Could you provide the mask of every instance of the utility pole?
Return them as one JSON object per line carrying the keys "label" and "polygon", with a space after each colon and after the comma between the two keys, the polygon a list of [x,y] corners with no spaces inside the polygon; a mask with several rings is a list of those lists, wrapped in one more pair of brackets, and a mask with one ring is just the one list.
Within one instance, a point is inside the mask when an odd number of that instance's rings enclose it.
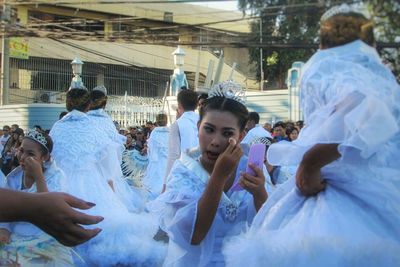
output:
{"label": "utility pole", "polygon": [[3,5],[3,11],[1,21],[3,25],[2,49],[1,68],[1,95],[1,105],[7,105],[9,102],[9,38],[6,37],[7,32],[10,20],[11,20],[11,11],[10,6],[6,4],[6,0],[4,0]]}
{"label": "utility pole", "polygon": [[259,25],[260,33],[259,31],[260,37],[260,91],[263,91],[264,76],[263,67],[263,55],[262,44],[263,40],[262,35],[262,18],[260,14],[260,27]]}

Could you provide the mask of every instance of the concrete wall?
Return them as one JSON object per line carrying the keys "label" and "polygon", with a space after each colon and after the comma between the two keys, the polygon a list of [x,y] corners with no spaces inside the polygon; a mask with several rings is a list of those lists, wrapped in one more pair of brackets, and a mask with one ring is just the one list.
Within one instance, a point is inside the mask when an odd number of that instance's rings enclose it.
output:
{"label": "concrete wall", "polygon": [[0,106],[0,123],[1,127],[4,125],[11,125],[16,123],[23,129],[31,129],[35,125],[40,125],[44,129],[50,129],[54,123],[58,120],[59,115],[61,112],[66,110],[65,104],[20,104],[16,105],[12,105]]}
{"label": "concrete wall", "polygon": [[251,111],[255,111],[259,113],[260,117],[260,124],[264,124],[266,122],[271,122],[273,123],[282,120],[287,120],[289,117],[289,108],[288,89],[282,89],[280,90],[266,91],[250,92],[246,92],[247,102],[246,107]]}

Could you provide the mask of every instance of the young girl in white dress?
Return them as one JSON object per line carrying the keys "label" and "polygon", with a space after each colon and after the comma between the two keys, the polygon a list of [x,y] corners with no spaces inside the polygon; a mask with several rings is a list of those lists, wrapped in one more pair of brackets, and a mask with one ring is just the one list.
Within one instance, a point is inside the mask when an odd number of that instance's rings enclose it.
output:
{"label": "young girl in white dress", "polygon": [[306,125],[295,142],[282,142],[269,146],[268,161],[274,165],[299,164],[296,176],[284,184],[274,192],[256,216],[249,233],[230,242],[225,249],[229,266],[295,266],[302,267],[333,266],[337,267],[356,266],[400,266],[400,169],[399,165],[400,151],[400,87],[388,68],[384,66],[373,46],[372,23],[360,14],[352,12],[350,6],[344,5],[328,11],[321,20],[321,49],[305,65],[301,83],[301,96]]}
{"label": "young girl in white dress", "polygon": [[[73,266],[72,253],[72,249],[68,248],[64,246],[32,224],[25,222],[17,222],[13,223],[0,223],[0,245],[1,246],[0,258],[4,261],[3,264],[19,264],[22,266]],[[50,156],[53,144],[50,137],[37,131],[30,131],[23,140],[17,154],[20,165],[11,172],[6,178],[4,187],[9,189],[33,193],[39,193],[53,191],[61,191],[65,190],[65,177],[63,173],[56,165]]]}
{"label": "young girl in white dress", "polygon": [[[240,86],[232,82],[225,82],[215,86],[210,92],[204,107],[201,112],[198,124],[199,136],[199,148],[191,150],[181,156],[175,163],[168,178],[166,191],[157,198],[151,205],[151,209],[160,214],[161,227],[169,236],[168,254],[164,266],[225,266],[225,261],[221,251],[222,244],[227,238],[237,235],[242,231],[247,228],[257,211],[266,200],[265,177],[259,168],[252,166],[257,175],[255,177],[244,173],[248,159],[243,154],[240,146],[248,116],[248,111],[242,102]],[[245,189],[238,191],[233,191],[232,186],[239,182]]]}
{"label": "young girl in white dress", "polygon": [[[164,245],[152,239],[158,229],[157,221],[150,214],[142,212],[130,212],[131,208],[121,199],[118,188],[111,183],[122,177],[119,154],[120,144],[111,139],[99,124],[95,122],[85,113],[89,106],[89,94],[86,88],[72,88],[67,93],[67,109],[69,113],[53,125],[50,134],[54,141],[54,150],[53,155],[61,169],[65,172],[68,183],[68,193],[96,204],[88,213],[103,216],[104,220],[97,226],[103,230],[100,234],[86,243],[78,246],[75,249],[85,261],[85,266],[112,266],[116,265],[129,266],[158,266],[163,260],[166,249]],[[130,203],[130,205],[137,205],[137,203]],[[81,265],[78,260],[77,265]]]}
{"label": "young girl in white dress", "polygon": [[163,185],[163,179],[165,176],[167,166],[168,148],[169,129],[167,125],[167,115],[163,113],[157,114],[157,122],[158,126],[153,129],[147,142],[147,150],[149,161],[146,171],[146,175],[143,180],[143,184],[145,188],[149,191],[148,198],[151,200],[153,200],[161,193]]}

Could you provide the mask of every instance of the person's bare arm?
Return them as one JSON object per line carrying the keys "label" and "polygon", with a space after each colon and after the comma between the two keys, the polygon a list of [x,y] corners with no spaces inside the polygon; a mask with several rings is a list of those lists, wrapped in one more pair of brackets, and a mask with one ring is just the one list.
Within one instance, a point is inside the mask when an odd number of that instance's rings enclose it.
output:
{"label": "person's bare arm", "polygon": [[99,234],[101,229],[85,229],[80,225],[89,225],[98,223],[104,219],[99,216],[91,216],[77,211],[72,208],[85,209],[89,209],[96,204],[89,203],[64,193],[29,193],[0,189],[0,222],[23,221],[31,222],[47,233],[51,235],[55,238],[62,244],[68,246],[75,246],[85,242]]}
{"label": "person's bare arm", "polygon": [[341,156],[337,149],[338,144],[318,144],[313,146],[310,150],[305,153],[297,171],[296,176],[296,184],[300,191],[306,196],[310,196],[318,194],[321,191],[325,189],[326,183],[321,176],[321,168],[326,165],[336,160]]}

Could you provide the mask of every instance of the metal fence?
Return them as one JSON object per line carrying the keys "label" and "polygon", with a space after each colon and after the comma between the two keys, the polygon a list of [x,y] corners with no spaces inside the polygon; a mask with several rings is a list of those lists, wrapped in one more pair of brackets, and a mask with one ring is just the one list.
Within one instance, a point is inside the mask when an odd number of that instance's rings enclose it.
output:
{"label": "metal fence", "polygon": [[[71,61],[67,60],[35,57],[31,57],[26,60],[22,59],[10,58],[10,103],[34,103],[49,99],[46,95],[58,95],[56,92],[65,92],[69,87],[72,77]],[[83,69],[82,79],[86,87],[91,89],[98,85],[106,85],[109,95],[118,95],[122,96],[127,92],[129,96],[152,97],[159,97],[164,95],[165,88],[170,78],[173,70],[155,69],[132,66],[85,62]],[[62,97],[54,96],[47,102],[62,101]]]}
{"label": "metal fence", "polygon": [[119,125],[123,127],[144,125],[148,121],[155,122],[157,114],[164,110],[164,102],[162,98],[148,98],[132,96],[125,96],[123,97],[114,97],[108,100],[106,110],[113,120],[119,123]]}

